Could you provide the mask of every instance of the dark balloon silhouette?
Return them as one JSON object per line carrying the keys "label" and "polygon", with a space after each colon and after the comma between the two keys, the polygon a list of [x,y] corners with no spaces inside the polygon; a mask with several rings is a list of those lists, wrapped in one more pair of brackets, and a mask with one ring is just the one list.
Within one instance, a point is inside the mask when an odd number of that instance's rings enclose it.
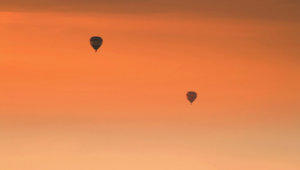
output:
{"label": "dark balloon silhouette", "polygon": [[192,104],[197,97],[197,93],[193,91],[188,91],[186,95],[187,98],[191,104]]}
{"label": "dark balloon silhouette", "polygon": [[95,49],[96,53],[97,51],[101,46],[103,42],[103,39],[102,38],[97,36],[94,36],[90,38],[90,42],[91,46]]}

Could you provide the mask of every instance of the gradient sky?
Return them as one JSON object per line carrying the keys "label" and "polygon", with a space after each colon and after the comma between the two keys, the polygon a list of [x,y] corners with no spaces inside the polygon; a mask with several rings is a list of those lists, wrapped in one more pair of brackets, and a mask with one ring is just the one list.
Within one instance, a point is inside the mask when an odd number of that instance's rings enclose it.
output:
{"label": "gradient sky", "polygon": [[[217,0],[203,1],[189,0],[181,2],[150,0],[146,1],[128,0],[97,1],[93,0],[43,0],[11,1],[2,0],[0,9],[0,169],[7,170],[97,170],[101,169],[108,170],[242,170],[298,170],[300,166],[300,66],[300,2],[295,0],[263,0],[259,1]],[[89,38],[95,35],[103,36],[104,43],[100,51],[96,54],[89,44]],[[198,91],[198,100],[191,106],[187,101],[184,94],[189,90]]]}

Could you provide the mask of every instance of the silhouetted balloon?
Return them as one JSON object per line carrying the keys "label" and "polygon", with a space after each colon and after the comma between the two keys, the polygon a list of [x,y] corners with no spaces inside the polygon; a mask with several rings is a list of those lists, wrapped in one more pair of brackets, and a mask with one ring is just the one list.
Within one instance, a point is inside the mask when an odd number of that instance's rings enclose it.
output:
{"label": "silhouetted balloon", "polygon": [[187,98],[191,104],[192,104],[197,97],[197,93],[193,91],[188,91],[186,95],[187,97]]}
{"label": "silhouetted balloon", "polygon": [[95,49],[96,53],[97,51],[101,46],[103,42],[103,39],[102,38],[97,36],[94,36],[90,38],[90,42],[91,46]]}

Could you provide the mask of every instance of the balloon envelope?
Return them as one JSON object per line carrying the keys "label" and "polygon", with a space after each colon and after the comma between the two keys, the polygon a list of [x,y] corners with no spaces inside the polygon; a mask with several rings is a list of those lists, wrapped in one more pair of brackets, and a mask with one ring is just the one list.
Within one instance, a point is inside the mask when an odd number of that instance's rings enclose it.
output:
{"label": "balloon envelope", "polygon": [[103,42],[103,39],[102,38],[97,36],[94,36],[90,38],[90,43],[91,45],[95,50],[96,51],[100,48]]}
{"label": "balloon envelope", "polygon": [[190,92],[187,92],[186,96],[190,103],[193,103],[194,101],[197,97],[197,93],[193,91],[188,91]]}

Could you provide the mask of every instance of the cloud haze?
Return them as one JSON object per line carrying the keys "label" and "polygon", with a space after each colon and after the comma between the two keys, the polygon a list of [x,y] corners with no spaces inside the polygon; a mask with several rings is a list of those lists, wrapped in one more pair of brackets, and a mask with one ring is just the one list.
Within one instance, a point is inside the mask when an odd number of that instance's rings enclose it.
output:
{"label": "cloud haze", "polygon": [[65,0],[32,0],[24,1],[12,0],[8,1],[1,2],[0,11],[24,11],[28,12],[43,11],[47,12],[51,11],[68,12],[101,13],[163,13],[167,12],[182,13],[192,13],[200,15],[218,17],[248,18],[276,19],[285,20],[298,20],[300,17],[300,2],[295,0],[263,0],[259,1],[245,0],[242,1],[238,0],[213,0],[209,1],[197,0],[175,1],[167,0],[163,1],[155,0],[147,0],[143,1],[139,0],[112,0],[108,1],[100,0],[71,0],[73,1]]}

